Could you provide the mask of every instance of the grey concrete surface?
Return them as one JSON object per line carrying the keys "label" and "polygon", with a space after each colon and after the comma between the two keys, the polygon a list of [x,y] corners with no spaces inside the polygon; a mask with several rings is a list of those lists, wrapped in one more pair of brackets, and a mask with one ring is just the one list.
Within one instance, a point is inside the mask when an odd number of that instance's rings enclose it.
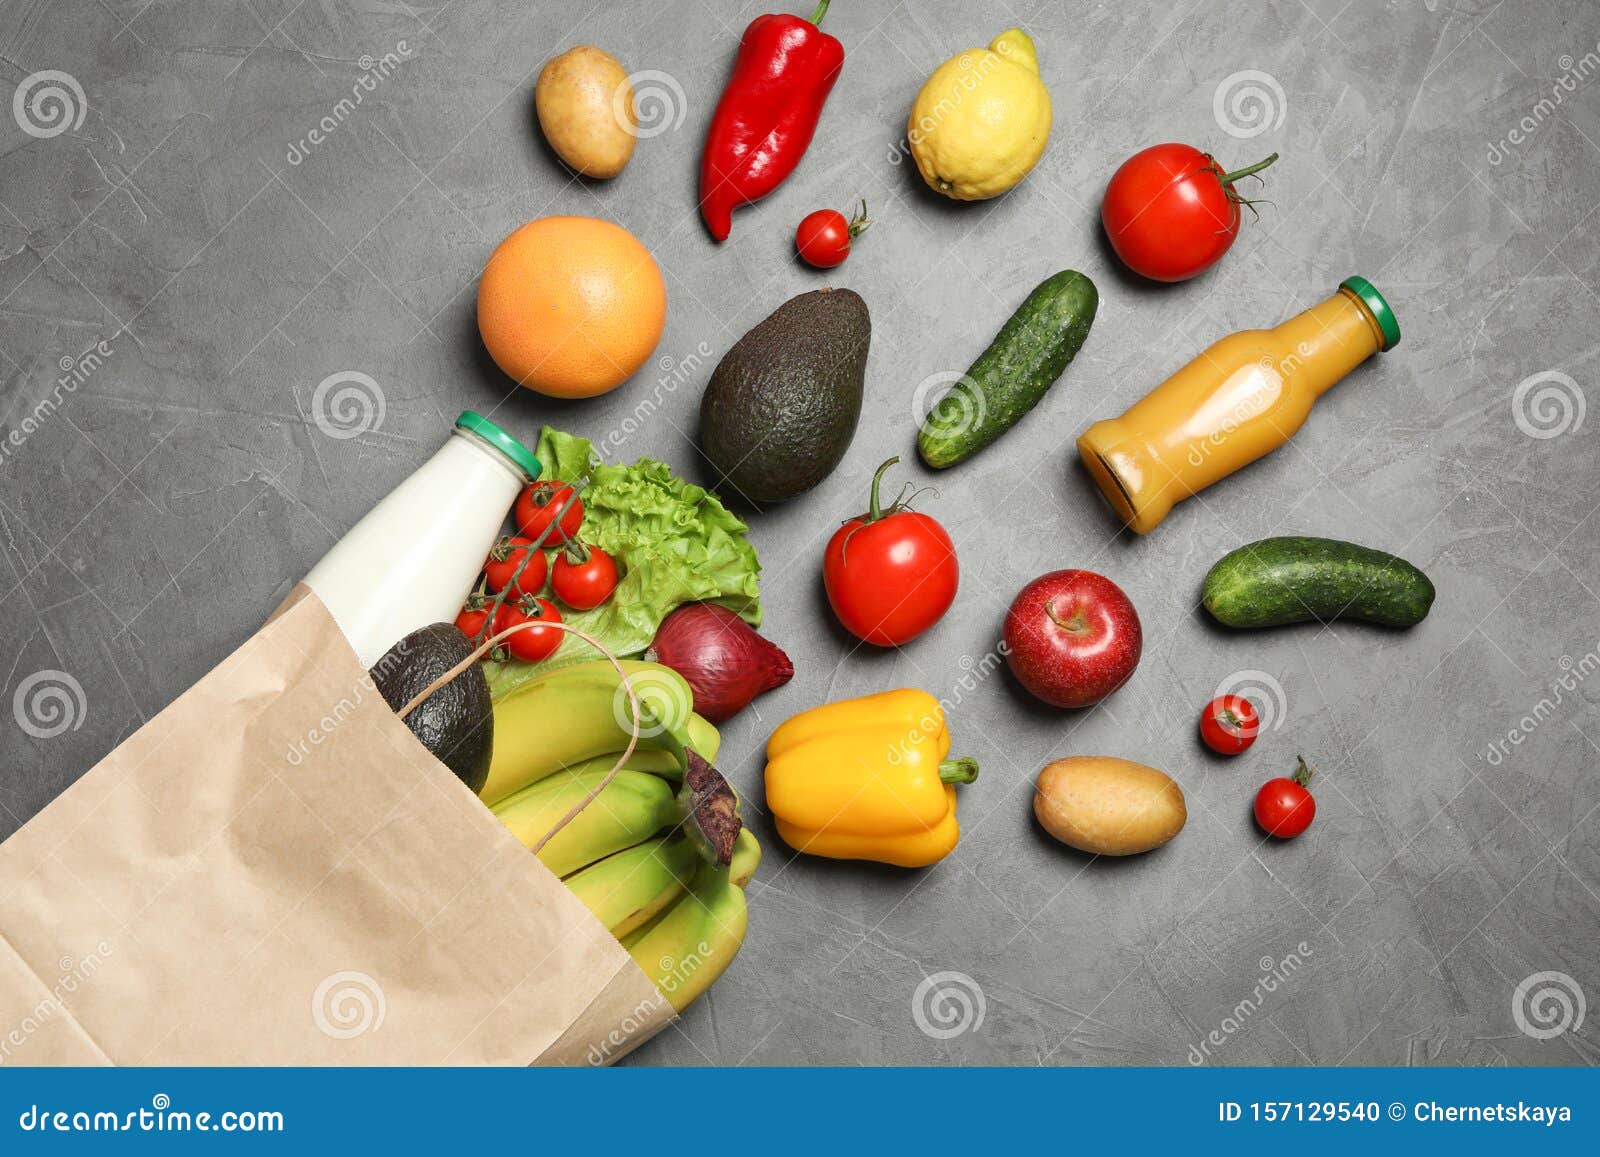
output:
{"label": "grey concrete surface", "polygon": [[[742,27],[765,3],[347,3],[340,0],[4,0],[0,19],[0,383],[0,627],[4,638],[0,834],[9,833],[234,647],[345,528],[431,451],[461,408],[483,410],[531,440],[543,422],[601,439],[650,399],[657,408],[620,446],[695,473],[693,434],[703,380],[736,337],[795,292],[838,283],[864,295],[874,324],[865,415],[844,465],[812,494],[751,521],[765,569],[766,632],[794,657],[797,678],[726,727],[725,760],[766,845],[744,952],[708,998],[630,1063],[1573,1064],[1600,1059],[1600,1012],[1571,1002],[1600,1000],[1600,717],[1600,544],[1596,335],[1600,280],[1600,9],[1585,0],[1301,0],[1077,5],[836,0],[827,24],[849,53],[809,157],[777,195],[737,215],[730,243],[711,244],[693,212],[698,147]],[[830,622],[818,575],[822,544],[886,455],[911,453],[918,383],[966,366],[1033,283],[1065,266],[1095,278],[1103,305],[1085,349],[1044,405],[982,457],[939,477],[920,505],[954,533],[964,570],[959,601],[938,628],[902,651],[859,650]],[[1405,340],[1328,394],[1293,445],[1186,505],[1146,540],[1119,533],[1072,459],[1076,433],[1128,404],[1222,333],[1276,323],[1359,271],[1391,297]],[[760,810],[761,745],[776,722],[814,703],[907,684],[947,697],[957,745],[985,770],[961,796],[961,847],[937,868],[914,873],[790,857]],[[514,389],[483,356],[474,325],[475,277],[495,242],[528,219],[561,212],[617,219],[654,250],[671,300],[657,362],[605,399],[561,406]],[[1035,174],[1003,199],[963,206],[931,196],[896,151],[911,98],[935,64],[1018,23],[1035,35],[1057,121]],[[1206,623],[1197,590],[1211,561],[1244,541],[1287,531],[1347,538],[1399,552],[1431,573],[1440,595],[1427,622],[1405,633],[1346,624],[1231,635]],[[1190,141],[1237,165],[1280,151],[1237,247],[1214,272],[1178,287],[1142,284],[1117,269],[1098,232],[1099,191],[1126,154],[1161,140]],[[1098,569],[1126,587],[1144,619],[1146,651],[1133,681],[1097,710],[1067,714],[1039,707],[988,662],[1010,596],[1036,574],[1066,565]],[[1031,821],[1031,776],[1052,756],[1113,753],[1168,769],[1188,793],[1189,827],[1166,850],[1127,862],[1093,862],[1052,843]],[[536,134],[531,89],[543,60],[576,43],[596,43],[651,80],[668,116],[613,183],[572,180]],[[1295,843],[1264,844],[1248,814],[1255,789],[1300,753],[1318,765],[1316,825]],[[803,213],[866,197],[877,221],[844,268],[822,275],[793,261],[790,236]],[[1227,763],[1195,741],[1196,710],[1222,684],[1252,688],[1274,715],[1252,753]],[[330,439],[312,419],[317,384],[345,370],[369,375],[385,399],[381,423],[357,438]],[[66,720],[25,711],[54,685]]]}

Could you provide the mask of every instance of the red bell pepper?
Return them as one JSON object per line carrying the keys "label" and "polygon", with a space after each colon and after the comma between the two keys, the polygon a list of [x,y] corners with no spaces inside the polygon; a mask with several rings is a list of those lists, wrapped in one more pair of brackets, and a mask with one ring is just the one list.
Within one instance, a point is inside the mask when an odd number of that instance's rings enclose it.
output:
{"label": "red bell pepper", "polygon": [[730,233],[732,210],[768,195],[792,172],[810,144],[824,104],[841,70],[845,52],[841,42],[818,28],[830,1],[822,0],[808,20],[789,14],[759,15],[744,32],[732,74],[712,118],[701,162],[700,211],[714,239],[724,241]]}

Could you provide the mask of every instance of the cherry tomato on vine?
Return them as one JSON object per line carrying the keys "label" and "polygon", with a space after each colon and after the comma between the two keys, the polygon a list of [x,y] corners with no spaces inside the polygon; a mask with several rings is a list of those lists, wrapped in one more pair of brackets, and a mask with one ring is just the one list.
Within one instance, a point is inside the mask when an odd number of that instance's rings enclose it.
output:
{"label": "cherry tomato on vine", "polygon": [[489,589],[496,593],[504,591],[515,581],[512,597],[537,594],[544,587],[549,567],[542,552],[533,548],[531,538],[519,536],[501,537],[492,550],[483,570]]}
{"label": "cherry tomato on vine", "polygon": [[1187,145],[1172,143],[1153,146],[1133,155],[1118,168],[1108,183],[1102,205],[1102,222],[1113,249],[1129,270],[1156,281],[1173,282],[1190,279],[1215,264],[1234,243],[1241,225],[1240,204],[1250,204],[1235,188],[1236,181],[1265,169],[1277,159],[1276,152],[1258,163],[1228,173],[1209,155]]}
{"label": "cherry tomato on vine", "polygon": [[1254,804],[1254,813],[1257,824],[1270,835],[1285,839],[1296,837],[1309,827],[1315,816],[1315,801],[1306,786],[1314,772],[1301,756],[1293,778],[1276,778],[1265,783],[1257,794]]}
{"label": "cherry tomato on vine", "polygon": [[[538,541],[573,495],[573,488],[565,483],[537,482],[527,487],[516,501],[514,517],[521,533],[534,541]],[[557,527],[543,542],[544,548],[553,549],[576,537],[584,515],[584,508],[581,498],[577,498],[560,518]]]}
{"label": "cherry tomato on vine", "polygon": [[818,210],[805,217],[798,226],[795,238],[796,248],[803,260],[816,268],[832,268],[842,263],[850,253],[852,240],[866,230],[871,223],[867,216],[866,205],[862,200],[860,211],[848,221],[843,214],[833,209]]}
{"label": "cherry tomato on vine", "polygon": [[558,555],[552,569],[552,588],[557,597],[568,606],[576,610],[589,610],[602,604],[612,595],[618,580],[617,568],[611,556],[601,548],[575,541]]}
{"label": "cherry tomato on vine", "polygon": [[[469,640],[476,644],[481,642],[495,632],[495,628],[489,628],[488,624],[492,602],[483,595],[475,593],[470,595],[466,604],[455,619],[455,625]],[[504,603],[496,616],[497,621],[503,620]]]}
{"label": "cherry tomato on vine", "polygon": [[884,510],[880,500],[881,481],[888,468],[899,461],[896,456],[881,465],[873,478],[869,512],[846,521],[834,534],[824,553],[824,582],[829,602],[842,625],[858,638],[878,646],[897,646],[910,641],[936,623],[950,607],[958,589],[959,569],[954,545],[945,529],[931,517],[908,509],[900,498]]}
{"label": "cherry tomato on vine", "polygon": [[[557,629],[535,626],[515,633],[507,637],[502,644],[513,657],[526,662],[539,662],[553,654],[560,645],[565,633]],[[546,599],[525,595],[520,601],[504,603],[497,629],[503,631],[528,622],[561,622],[562,618],[556,607]]]}
{"label": "cherry tomato on vine", "polygon": [[1203,709],[1200,721],[1201,740],[1213,751],[1223,755],[1237,755],[1250,748],[1259,733],[1260,723],[1256,708],[1249,700],[1237,695],[1224,695],[1213,699]]}

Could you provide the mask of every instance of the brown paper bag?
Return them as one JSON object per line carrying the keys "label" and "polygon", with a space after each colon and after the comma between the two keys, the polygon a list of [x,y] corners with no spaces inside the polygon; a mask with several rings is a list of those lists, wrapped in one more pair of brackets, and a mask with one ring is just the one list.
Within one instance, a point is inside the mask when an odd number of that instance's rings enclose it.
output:
{"label": "brown paper bag", "polygon": [[302,587],[262,630],[0,846],[0,1064],[581,1064],[613,1061],[670,1021],[672,1010],[612,936],[393,715],[317,597]]}

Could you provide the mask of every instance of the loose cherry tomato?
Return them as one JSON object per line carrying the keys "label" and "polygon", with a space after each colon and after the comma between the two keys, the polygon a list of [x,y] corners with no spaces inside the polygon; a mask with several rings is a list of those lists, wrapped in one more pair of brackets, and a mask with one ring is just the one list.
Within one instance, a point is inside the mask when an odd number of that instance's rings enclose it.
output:
{"label": "loose cherry tomato", "polygon": [[1265,783],[1257,794],[1254,804],[1254,813],[1257,824],[1270,835],[1285,839],[1296,837],[1309,827],[1315,816],[1315,801],[1306,786],[1314,772],[1301,756],[1296,772],[1292,778],[1276,778]]}
{"label": "loose cherry tomato", "polygon": [[1200,721],[1200,733],[1203,741],[1211,750],[1223,755],[1237,755],[1250,748],[1259,733],[1259,717],[1255,707],[1248,699],[1234,695],[1223,695],[1212,700],[1203,709]]}
{"label": "loose cherry tomato", "polygon": [[[560,645],[565,632],[547,627],[532,627],[508,636],[503,643],[508,652],[515,658],[528,662],[539,662],[553,654]],[[498,630],[503,631],[530,621],[561,622],[561,615],[555,606],[546,599],[525,595],[520,601],[504,603]]]}
{"label": "loose cherry tomato", "polygon": [[492,549],[484,568],[484,573],[489,589],[496,593],[503,591],[514,581],[513,598],[523,595],[534,595],[543,589],[547,577],[548,565],[542,552],[533,548],[531,538],[519,536],[501,537]]}
{"label": "loose cherry tomato", "polygon": [[[489,624],[491,601],[484,596],[475,592],[469,596],[466,604],[455,620],[455,625],[475,645],[482,642],[495,632],[496,628],[491,628]],[[503,620],[504,603],[496,616],[496,621]]]}
{"label": "loose cherry tomato", "polygon": [[852,240],[866,230],[870,224],[866,211],[866,203],[862,201],[860,211],[848,221],[843,214],[833,209],[818,210],[805,217],[797,228],[795,239],[797,251],[808,264],[820,268],[832,268],[842,263],[850,253]]}
{"label": "loose cherry tomato", "polygon": [[1240,203],[1250,203],[1234,189],[1235,181],[1264,169],[1277,159],[1276,152],[1261,162],[1227,173],[1211,156],[1185,144],[1155,145],[1131,156],[1112,176],[1102,202],[1102,222],[1112,247],[1128,269],[1155,281],[1174,282],[1190,279],[1216,263],[1234,243],[1241,225]]}
{"label": "loose cherry tomato", "polygon": [[[577,536],[584,514],[584,507],[581,498],[574,498],[572,487],[564,483],[538,482],[527,487],[519,497],[515,506],[515,520],[522,534],[538,542],[559,514],[559,522],[556,529],[543,539],[542,546],[552,550]],[[560,513],[570,498],[571,504],[564,513]]]}
{"label": "loose cherry tomato", "polygon": [[603,604],[614,591],[618,578],[617,568],[611,556],[601,548],[574,541],[557,556],[553,567],[551,580],[554,593],[566,605],[576,610],[588,610]]}
{"label": "loose cherry tomato", "polygon": [[834,534],[825,551],[823,578],[831,607],[845,628],[862,640],[880,646],[896,646],[909,642],[937,622],[952,604],[958,588],[959,569],[954,545],[944,528],[931,517],[906,509],[899,499],[885,511],[880,504],[880,484],[886,470],[900,460],[896,456],[880,466],[873,479],[869,512],[846,521]]}

